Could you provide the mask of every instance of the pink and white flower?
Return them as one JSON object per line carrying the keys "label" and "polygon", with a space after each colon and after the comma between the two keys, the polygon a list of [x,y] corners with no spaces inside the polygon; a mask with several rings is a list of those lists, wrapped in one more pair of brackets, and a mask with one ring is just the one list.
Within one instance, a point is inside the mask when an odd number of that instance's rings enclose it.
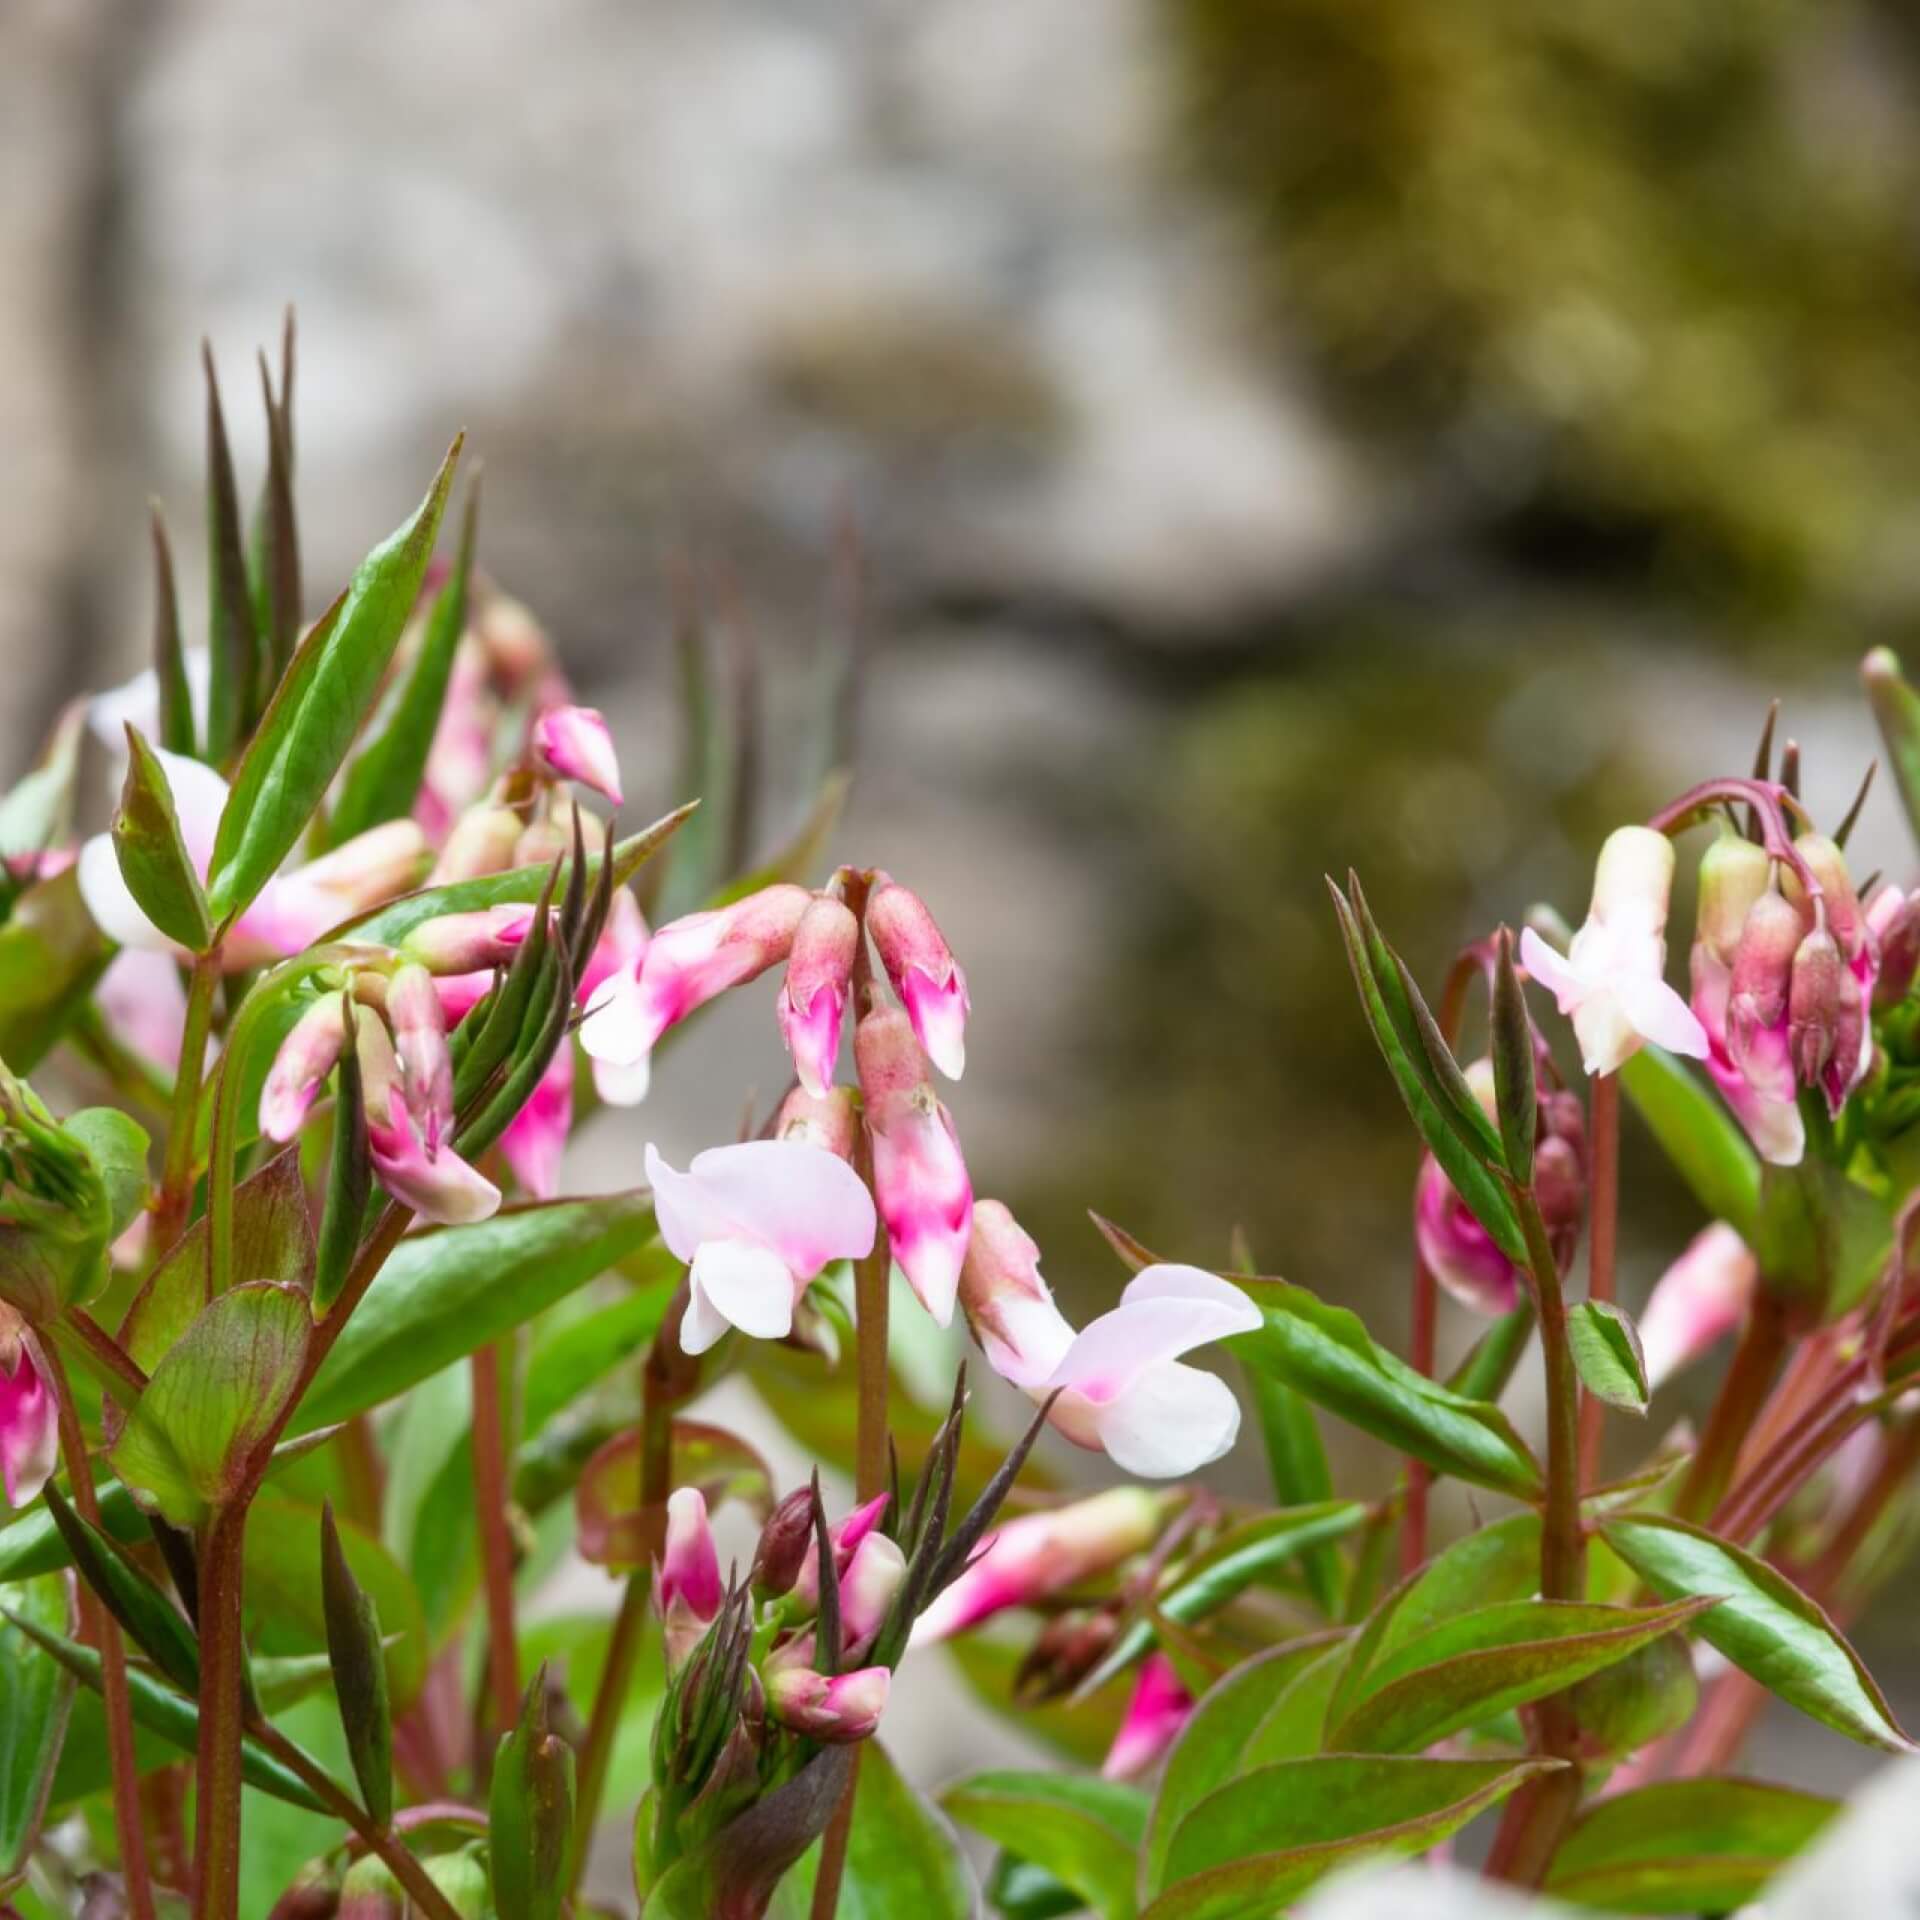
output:
{"label": "pink and white flower", "polygon": [[457,819],[485,793],[492,778],[493,744],[500,725],[500,706],[491,689],[488,660],[484,648],[469,636],[458,644],[413,816],[436,841],[448,835]]}
{"label": "pink and white flower", "polygon": [[[299,953],[334,926],[414,885],[427,865],[429,850],[420,829],[410,821],[390,821],[367,831],[318,860],[270,879],[228,932],[221,951],[228,971],[244,971]],[[109,833],[91,837],[80,850],[78,878],[83,899],[100,930],[122,947],[179,955],[182,951],[151,923],[127,889]],[[184,848],[204,882],[229,789],[220,775],[197,760],[155,749],[172,793]]]}
{"label": "pink and white flower", "polygon": [[1071,1503],[1020,1516],[994,1529],[974,1561],[921,1612],[914,1626],[911,1644],[918,1646],[944,1640],[1008,1608],[1034,1605],[1055,1594],[1117,1568],[1152,1545],[1171,1512],[1172,1497],[1126,1485]]}
{"label": "pink and white flower", "polygon": [[514,903],[437,916],[417,924],[402,938],[402,951],[437,977],[467,975],[477,972],[489,977],[493,968],[509,964],[532,929],[536,909],[530,904]]}
{"label": "pink and white flower", "polygon": [[[592,1008],[599,989],[611,979],[638,971],[652,937],[637,901],[629,890],[621,888],[614,895],[607,924],[583,973],[577,999],[581,1008]],[[644,1101],[650,1085],[650,1057],[646,1054],[625,1065],[590,1055],[596,1092],[603,1103],[617,1107],[632,1107]]]}
{"label": "pink and white flower", "polygon": [[687,1487],[672,1492],[667,1503],[667,1524],[662,1556],[656,1571],[653,1596],[663,1624],[669,1668],[677,1668],[698,1643],[721,1609],[724,1594],[719,1562],[704,1497],[697,1488]]}
{"label": "pink and white flower", "polygon": [[302,1012],[278,1050],[262,1089],[258,1125],[264,1138],[282,1145],[296,1137],[343,1049],[346,1035],[345,994],[338,990],[320,995]]}
{"label": "pink and white flower", "polygon": [[971,1183],[951,1116],[937,1097],[918,1042],[906,1016],[897,1009],[880,1008],[860,1019],[855,1031],[855,1055],[873,1153],[875,1197],[887,1226],[892,1254],[920,1300],[941,1327],[950,1324],[972,1224],[973,1206]]}
{"label": "pink and white flower", "polygon": [[573,1123],[575,1064],[573,1041],[563,1037],[548,1067],[500,1137],[500,1151],[519,1185],[535,1199],[546,1200],[557,1196],[561,1166]]}
{"label": "pink and white flower", "polygon": [[1423,1154],[1416,1182],[1414,1208],[1415,1241],[1422,1261],[1438,1283],[1460,1303],[1477,1312],[1495,1317],[1511,1311],[1519,1298],[1520,1273],[1466,1205],[1432,1154]]}
{"label": "pink and white flower", "polygon": [[620,1068],[634,1068],[646,1061],[661,1035],[679,1020],[729,988],[749,981],[786,957],[811,896],[801,887],[777,883],[724,908],[692,914],[660,928],[642,947],[638,957],[603,979],[579,1033],[589,1056]]}
{"label": "pink and white flower", "polygon": [[18,1510],[34,1499],[54,1471],[58,1453],[57,1409],[50,1388],[38,1370],[24,1335],[24,1324],[13,1310],[0,1304],[0,1480],[8,1506]]}
{"label": "pink and white flower", "polygon": [[1700,1232],[1657,1283],[1638,1324],[1649,1386],[1653,1389],[1696,1360],[1745,1321],[1758,1283],[1757,1260],[1740,1235],[1728,1224],[1717,1221]]}
{"label": "pink and white flower", "polygon": [[501,1204],[500,1190],[454,1151],[446,1137],[451,1128],[452,1111],[422,1110],[410,1097],[392,1041],[380,1019],[368,1017],[356,1021],[356,1050],[361,1072],[370,1155],[377,1178],[390,1196],[428,1220],[444,1224],[466,1224],[491,1217]]}
{"label": "pink and white flower", "polygon": [[814,897],[798,922],[776,1011],[780,1030],[803,1088],[815,1097],[824,1096],[834,1079],[851,976],[860,936],[858,921],[845,903],[823,893]]}
{"label": "pink and white flower", "polygon": [[767,1140],[708,1149],[694,1158],[685,1174],[673,1169],[649,1143],[645,1160],[662,1238],[676,1257],[689,1265],[690,1294],[679,1337],[687,1354],[705,1352],[734,1327],[755,1338],[782,1338],[792,1329],[794,1305],[810,1283],[833,1261],[859,1258],[871,1251],[876,1231],[875,1207],[864,1185],[846,1162],[819,1148],[798,1142]]}
{"label": "pink and white flower", "polygon": [[532,747],[536,761],[547,773],[586,786],[620,807],[623,802],[619,765],[611,734],[603,714],[596,709],[568,705],[549,708],[537,717],[532,728]]}
{"label": "pink and white flower", "polygon": [[1103,1778],[1124,1782],[1146,1772],[1170,1749],[1189,1719],[1196,1704],[1169,1658],[1156,1651],[1143,1662],[1127,1710],[1102,1766]]}
{"label": "pink and white flower", "polygon": [[869,1667],[829,1678],[805,1666],[780,1666],[769,1672],[766,1679],[766,1704],[769,1717],[790,1729],[818,1741],[836,1744],[855,1743],[874,1734],[886,1707],[892,1675],[886,1667]]}
{"label": "pink and white flower", "polygon": [[[129,725],[150,741],[159,737],[161,725],[159,681],[155,667],[148,665],[118,687],[96,694],[88,701],[87,726],[110,755],[125,757],[126,729]],[[205,646],[184,647],[182,661],[193,711],[202,717],[208,712],[211,680],[211,654]]]}
{"label": "pink and white flower", "polygon": [[185,1037],[187,998],[176,961],[168,954],[125,947],[108,964],[94,993],[94,1003],[109,1030],[147,1061],[170,1076],[177,1070]]}
{"label": "pink and white flower", "polygon": [[1673,847],[1666,836],[1642,826],[1617,828],[1601,849],[1589,916],[1562,957],[1530,927],[1521,934],[1521,958],[1529,973],[1552,993],[1562,1014],[1571,1017],[1588,1075],[1612,1074],[1647,1041],[1693,1058],[1707,1058],[1709,1041],[1694,1013],[1665,980],[1665,929],[1674,863]]}
{"label": "pink and white flower", "polygon": [[1219,1458],[1232,1447],[1240,1425],[1239,1403],[1225,1382],[1178,1357],[1197,1347],[1260,1327],[1261,1314],[1242,1290],[1198,1267],[1156,1264],[1135,1275],[1116,1306],[1077,1333],[1057,1307],[1039,1271],[1037,1247],[998,1202],[981,1202],[960,1291],[970,1324],[995,1370],[1039,1403],[1057,1391],[1050,1422],[1076,1445],[1106,1453],[1127,1472],[1146,1478],[1176,1478]]}
{"label": "pink and white flower", "polygon": [[965,1061],[965,1028],[970,1006],[966,979],[931,914],[920,897],[881,873],[867,905],[866,923],[886,971],[909,1016],[923,1050],[942,1074],[956,1081],[962,1077]]}
{"label": "pink and white flower", "polygon": [[453,823],[430,874],[429,885],[446,885],[508,870],[515,864],[514,857],[524,824],[519,812],[505,805],[489,800],[464,809]]}

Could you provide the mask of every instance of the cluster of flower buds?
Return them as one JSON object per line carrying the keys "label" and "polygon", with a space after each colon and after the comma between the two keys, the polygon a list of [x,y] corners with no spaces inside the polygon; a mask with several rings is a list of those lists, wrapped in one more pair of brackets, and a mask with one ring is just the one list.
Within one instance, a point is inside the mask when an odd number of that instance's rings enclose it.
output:
{"label": "cluster of flower buds", "polygon": [[58,1123],[30,1087],[0,1065],[0,1301],[35,1326],[50,1326],[66,1307],[84,1303],[106,1278],[108,1247],[136,1208],[125,1201],[126,1186],[144,1189],[145,1134],[128,1122],[106,1130],[90,1124],[96,1119],[120,1120],[100,1109],[75,1115],[66,1126]]}
{"label": "cluster of flower buds", "polygon": [[57,1411],[51,1389],[39,1371],[21,1317],[11,1308],[0,1302],[0,1481],[8,1506],[19,1510],[36,1496],[54,1469],[58,1448]]}
{"label": "cluster of flower buds", "polygon": [[1118,1305],[1077,1331],[1061,1312],[1040,1272],[1038,1248],[1002,1204],[984,1200],[976,1206],[959,1293],[971,1328],[995,1371],[1045,1406],[1052,1424],[1078,1446],[1106,1452],[1125,1471],[1148,1479],[1181,1476],[1223,1455],[1237,1438],[1241,1409],[1226,1382],[1180,1359],[1192,1349],[1260,1327],[1260,1312],[1241,1289],[1200,1268],[1170,1263],[1149,1264],[1128,1283]]}
{"label": "cluster of flower buds", "polygon": [[1811,891],[1802,872],[1773,859],[1765,849],[1728,830],[1709,847],[1701,862],[1698,917],[1691,961],[1694,1010],[1709,1041],[1707,1069],[1764,1159],[1780,1165],[1797,1165],[1806,1148],[1798,1088],[1817,1088],[1835,1116],[1872,1065],[1867,1019],[1880,967],[1879,921],[1889,933],[1906,933],[1906,902],[1890,888],[1868,913],[1855,894],[1843,851],[1831,838],[1809,833],[1798,837],[1794,848],[1819,891]]}
{"label": "cluster of flower buds", "polygon": [[[1423,1155],[1415,1186],[1414,1223],[1416,1247],[1427,1270],[1460,1304],[1494,1317],[1512,1310],[1521,1296],[1520,1271],[1466,1205],[1431,1152]],[[1578,1098],[1563,1089],[1542,1092],[1538,1100],[1533,1178],[1535,1196],[1562,1271],[1571,1263],[1585,1214],[1587,1170],[1585,1117]],[[1496,1117],[1492,1062],[1483,1057],[1465,1069],[1466,1081],[1490,1118]]]}

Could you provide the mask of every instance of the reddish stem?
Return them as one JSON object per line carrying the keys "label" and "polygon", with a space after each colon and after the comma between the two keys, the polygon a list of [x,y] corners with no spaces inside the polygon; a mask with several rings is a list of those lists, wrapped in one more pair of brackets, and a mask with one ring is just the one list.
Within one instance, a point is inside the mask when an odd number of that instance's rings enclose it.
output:
{"label": "reddish stem", "polygon": [[1742,1448],[1762,1409],[1787,1345],[1787,1311],[1762,1283],[1754,1301],[1746,1327],[1677,1500],[1676,1511],[1680,1517],[1700,1520],[1715,1509],[1733,1478]]}
{"label": "reddish stem", "polygon": [[507,1521],[508,1488],[500,1345],[489,1343],[471,1356],[472,1440],[476,1510],[481,1543],[488,1636],[488,1669],[494,1727],[505,1730],[515,1724],[519,1702],[519,1667],[515,1610],[513,1547]]}
{"label": "reddish stem", "polygon": [[[1424,1460],[1409,1456],[1405,1465],[1406,1491],[1400,1538],[1400,1568],[1403,1579],[1417,1570],[1427,1558],[1429,1492],[1434,1475]],[[1433,1275],[1416,1249],[1411,1273],[1411,1311],[1410,1364],[1422,1375],[1430,1379],[1434,1372],[1437,1317],[1437,1286]]]}
{"label": "reddish stem", "polygon": [[200,1535],[198,1617],[201,1668],[196,1783],[196,1920],[239,1920],[242,1771],[244,1637],[242,1611],[245,1498],[218,1509]]}
{"label": "reddish stem", "polygon": [[[1615,1074],[1601,1074],[1592,1083],[1589,1127],[1591,1159],[1589,1230],[1589,1299],[1610,1304],[1616,1298],[1616,1255],[1618,1199],[1619,1083]],[[1606,1404],[1590,1392],[1584,1392],[1581,1400],[1579,1434],[1579,1476],[1582,1487],[1592,1487],[1599,1479]]]}

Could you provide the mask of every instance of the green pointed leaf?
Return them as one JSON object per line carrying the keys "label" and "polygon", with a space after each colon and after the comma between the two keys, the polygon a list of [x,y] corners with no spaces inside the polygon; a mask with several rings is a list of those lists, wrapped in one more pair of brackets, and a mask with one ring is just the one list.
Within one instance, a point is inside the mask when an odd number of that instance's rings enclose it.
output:
{"label": "green pointed leaf", "polygon": [[310,1329],[306,1298],[295,1286],[252,1281],[229,1290],[206,1306],[158,1365],[108,1456],[122,1479],[152,1500],[175,1526],[194,1527],[241,1486],[249,1453],[270,1433],[296,1387]]}
{"label": "green pointed leaf", "polygon": [[1588,1300],[1574,1305],[1568,1316],[1568,1339],[1575,1365],[1586,1388],[1605,1403],[1623,1411],[1645,1413],[1649,1394],[1645,1360],[1637,1330],[1626,1312],[1611,1302]]}
{"label": "green pointed leaf", "polygon": [[506,1208],[485,1222],[410,1233],[395,1250],[346,1323],[294,1418],[294,1433],[339,1423],[406,1390],[452,1362],[492,1342],[652,1243],[656,1236],[650,1195],[642,1191]]}
{"label": "green pointed leaf", "polygon": [[1344,1634],[1319,1634],[1269,1650],[1233,1669],[1203,1695],[1171,1748],[1149,1816],[1142,1852],[1142,1884],[1150,1894],[1164,1884],[1164,1864],[1174,1831],[1187,1813],[1241,1770],[1252,1735],[1284,1693],[1305,1670],[1344,1642]]}
{"label": "green pointed leaf", "polygon": [[77,1571],[141,1650],[184,1692],[197,1694],[199,1686],[199,1648],[193,1626],[159,1588],[104,1535],[89,1525],[63,1498],[56,1485],[50,1482],[45,1490],[46,1503]]}
{"label": "green pointed leaf", "polygon": [[213,927],[200,881],[185,846],[165,770],[143,737],[129,724],[125,730],[130,758],[118,808],[111,821],[111,834],[119,868],[133,899],[156,928],[179,945],[197,954],[212,946]]}
{"label": "green pointed leaf", "polygon": [[1265,1327],[1228,1343],[1248,1368],[1273,1374],[1316,1403],[1444,1473],[1524,1499],[1537,1497],[1541,1484],[1538,1464],[1505,1415],[1496,1406],[1463,1398],[1423,1376],[1374,1343],[1357,1315],[1323,1302],[1305,1288],[1281,1280],[1251,1279],[1241,1282],[1263,1312]]}
{"label": "green pointed leaf", "polygon": [[573,1820],[574,1760],[572,1749],[547,1727],[546,1677],[543,1669],[529,1688],[519,1725],[500,1740],[494,1763],[489,1810],[490,1867],[499,1920],[558,1920],[564,1909]]}
{"label": "green pointed leaf", "polygon": [[1320,1751],[1329,1705],[1345,1666],[1351,1632],[1343,1632],[1340,1641],[1330,1645],[1298,1673],[1265,1714],[1248,1741],[1237,1773],[1280,1761],[1309,1757]]}
{"label": "green pointed leaf", "polygon": [[[1365,1503],[1330,1501],[1310,1507],[1278,1510],[1237,1524],[1179,1568],[1153,1601],[1158,1614],[1178,1624],[1192,1624],[1219,1610],[1263,1574],[1317,1545],[1325,1544],[1353,1532],[1368,1519]],[[1143,1616],[1131,1620],[1079,1690],[1091,1692],[1156,1644],[1154,1620]]]}
{"label": "green pointed leaf", "polygon": [[387,1827],[393,1814],[392,1731],[387,1692],[386,1663],[377,1610],[352,1575],[330,1505],[322,1508],[320,1578],[329,1656],[341,1722],[363,1804],[378,1826]]}
{"label": "green pointed leaf", "polygon": [[1537,1126],[1537,1099],[1533,1027],[1514,961],[1511,936],[1504,927],[1499,935],[1491,1014],[1491,1047],[1502,1149],[1507,1167],[1519,1170],[1515,1178],[1530,1179]]}
{"label": "green pointed leaf", "polygon": [[293,849],[342,763],[369,709],[415,599],[430,556],[461,444],[457,438],[416,515],[364,560],[351,585],[302,641],[238,766],[216,839],[207,883],[211,911],[224,925],[246,907]]}
{"label": "green pointed leaf", "polygon": [[1531,1301],[1523,1299],[1519,1305],[1490,1324],[1446,1382],[1450,1389],[1465,1398],[1497,1402],[1509,1383],[1534,1329],[1534,1311]]}
{"label": "green pointed leaf", "polygon": [[1692,1599],[1663,1607],[1637,1609],[1526,1599],[1479,1608],[1428,1631],[1372,1667],[1356,1696],[1327,1728],[1326,1746],[1348,1752],[1410,1752],[1562,1690],[1623,1660],[1652,1641],[1689,1623],[1713,1602]]}
{"label": "green pointed leaf", "polygon": [[[1246,1379],[1261,1431],[1276,1503],[1282,1507],[1317,1504],[1333,1497],[1332,1476],[1318,1422],[1310,1403],[1292,1387],[1271,1373],[1248,1369]],[[1302,1569],[1317,1603],[1329,1618],[1338,1616],[1345,1576],[1338,1551],[1329,1543],[1306,1549],[1301,1556]]]}
{"label": "green pointed leaf", "polygon": [[261,676],[259,636],[247,580],[245,545],[234,470],[210,345],[203,344],[203,363],[207,387],[208,553],[210,696],[206,728],[208,759],[222,765],[246,742],[257,715]]}
{"label": "green pointed leaf", "polygon": [[369,1137],[366,1129],[362,1078],[354,1036],[356,1015],[350,994],[342,1000],[346,1015],[346,1038],[339,1061],[328,1177],[315,1253],[311,1308],[316,1323],[325,1318],[350,1278],[373,1196],[374,1178]]}
{"label": "green pointed leaf", "polygon": [[1145,1910],[1140,1920],[1240,1920],[1282,1907],[1332,1871],[1368,1857],[1423,1853],[1528,1781],[1560,1767],[1553,1761],[1471,1761],[1328,1755],[1264,1766],[1217,1791],[1185,1818],[1176,1834],[1166,1867],[1170,1884]]}
{"label": "green pointed leaf", "polygon": [[1761,1165],[1749,1141],[1728,1110],[1693,1072],[1672,1055],[1654,1046],[1643,1046],[1620,1069],[1621,1085],[1658,1145],[1709,1216],[1726,1220],[1750,1245],[1754,1241],[1760,1201]]}
{"label": "green pointed leaf", "polygon": [[1602,1520],[1598,1531],[1609,1547],[1664,1598],[1718,1594],[1723,1602],[1700,1619],[1697,1632],[1733,1664],[1805,1714],[1865,1744],[1897,1752],[1913,1751],[1913,1744],[1895,1722],[1886,1700],[1843,1635],[1816,1603],[1779,1572],[1750,1553],[1684,1521],[1663,1516],[1625,1515]]}
{"label": "green pointed leaf", "polygon": [[197,753],[196,717],[185,664],[172,550],[157,500],[151,511],[151,539],[154,563],[154,660],[159,706],[159,745],[168,751],[191,757]]}
{"label": "green pointed leaf", "polygon": [[329,825],[329,839],[336,845],[382,822],[411,814],[445,700],[458,643],[466,627],[470,579],[477,534],[479,482],[477,471],[469,485],[458,553],[452,572],[436,597],[424,627],[418,651],[377,732],[350,765]]}
{"label": "green pointed leaf", "polygon": [[1899,657],[1884,645],[1868,653],[1860,669],[1889,757],[1891,769],[1911,830],[1920,836],[1920,697],[1905,680]]}
{"label": "green pointed leaf", "polygon": [[293,492],[293,460],[291,426],[283,406],[276,403],[264,354],[259,362],[268,433],[268,467],[257,519],[250,590],[258,632],[262,638],[262,693],[269,696],[293,655],[298,641],[302,614],[301,564]]}
{"label": "green pointed leaf", "polygon": [[1077,1893],[1104,1920],[1133,1920],[1137,1907],[1134,1890],[1136,1856],[1144,1835],[1148,1803],[1138,1788],[1067,1774],[990,1771],[972,1775],[944,1790],[940,1803],[953,1819],[1049,1872]]}
{"label": "green pointed leaf", "polygon": [[[128,1666],[127,1681],[133,1721],[189,1756],[196,1754],[198,1742],[198,1711],[196,1705],[138,1666]],[[242,1740],[242,1774],[247,1783],[276,1798],[318,1813],[328,1811],[299,1778],[249,1737]],[[4,1616],[77,1679],[80,1685],[97,1695],[103,1690],[99,1652],[9,1610]]]}
{"label": "green pointed leaf", "polygon": [[1836,1802],[1786,1787],[1733,1778],[1695,1778],[1637,1788],[1591,1804],[1563,1840],[1552,1861],[1544,1890],[1558,1899],[1621,1914],[1729,1913],[1758,1899],[1772,1875],[1827,1827],[1841,1809]]}
{"label": "green pointed leaf", "polygon": [[[878,1740],[861,1746],[853,1817],[836,1920],[971,1920],[979,1912],[977,1884],[950,1824],[905,1778]],[[816,1847],[781,1881],[768,1920],[809,1920],[820,1855]]]}
{"label": "green pointed leaf", "polygon": [[[0,1742],[0,1882],[22,1866],[42,1821],[72,1706],[75,1682],[72,1675],[16,1626],[0,1625]],[[71,1635],[74,1625],[70,1585],[65,1575],[54,1573],[29,1581],[0,1584],[0,1608],[53,1634]]]}
{"label": "green pointed leaf", "polygon": [[1759,1210],[1750,1244],[1770,1284],[1783,1294],[1789,1292],[1824,1317],[1836,1317],[1860,1303],[1884,1271],[1893,1239],[1893,1210],[1887,1198],[1860,1184],[1839,1167],[1811,1156],[1795,1167],[1766,1166],[1762,1169]]}

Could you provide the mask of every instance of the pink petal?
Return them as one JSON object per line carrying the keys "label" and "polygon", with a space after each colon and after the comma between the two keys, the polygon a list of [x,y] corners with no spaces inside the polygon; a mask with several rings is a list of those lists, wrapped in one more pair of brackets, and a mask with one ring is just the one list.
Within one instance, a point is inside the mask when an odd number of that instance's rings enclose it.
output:
{"label": "pink petal", "polygon": [[1109,1402],[1126,1392],[1148,1367],[1210,1342],[1257,1329],[1262,1323],[1260,1312],[1242,1290],[1201,1269],[1177,1264],[1159,1264],[1146,1269],[1125,1288],[1120,1305],[1090,1322],[1077,1338],[1047,1384],[1072,1387],[1094,1402]]}
{"label": "pink petal", "polygon": [[572,1040],[564,1038],[547,1070],[501,1136],[501,1151],[516,1179],[527,1192],[538,1199],[550,1199],[558,1192],[560,1169],[573,1118],[574,1054]]}
{"label": "pink petal", "polygon": [[608,798],[616,807],[623,803],[617,756],[606,719],[598,710],[577,706],[562,706],[547,710],[535,720],[532,737],[535,752],[555,774],[586,786]]}

